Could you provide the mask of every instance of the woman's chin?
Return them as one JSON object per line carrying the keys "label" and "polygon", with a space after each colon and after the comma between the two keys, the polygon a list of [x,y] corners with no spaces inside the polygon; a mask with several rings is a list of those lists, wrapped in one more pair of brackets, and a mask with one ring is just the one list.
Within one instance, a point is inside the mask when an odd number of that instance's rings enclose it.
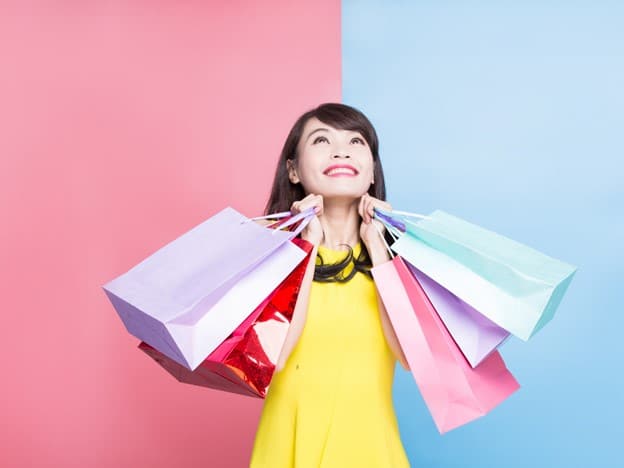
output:
{"label": "woman's chin", "polygon": [[361,192],[349,191],[333,191],[322,194],[325,205],[328,202],[345,202],[343,201],[352,202],[359,202],[360,198],[368,191]]}
{"label": "woman's chin", "polygon": [[320,194],[325,198],[332,198],[336,197],[349,198],[361,198],[364,194],[368,192],[370,186],[364,186],[360,183],[356,184],[352,183],[338,183],[334,184],[326,184],[318,187],[318,192],[312,192]]}

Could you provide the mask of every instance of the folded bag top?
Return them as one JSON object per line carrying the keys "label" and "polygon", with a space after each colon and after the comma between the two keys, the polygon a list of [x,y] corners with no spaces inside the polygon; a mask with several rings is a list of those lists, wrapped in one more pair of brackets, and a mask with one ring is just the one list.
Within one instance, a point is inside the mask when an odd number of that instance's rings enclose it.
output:
{"label": "folded bag top", "polygon": [[249,219],[229,206],[162,247],[128,271],[103,286],[105,292],[114,294],[123,288],[124,299],[137,308],[149,308],[151,316],[162,321],[169,321],[190,312],[201,302],[202,308],[207,307],[225,294],[236,280],[263,260],[280,246],[294,237],[298,233],[267,228],[252,222],[245,222]]}
{"label": "folded bag top", "polygon": [[512,295],[521,296],[530,294],[541,289],[543,285],[550,286],[554,285],[571,274],[576,268],[507,237],[475,225],[440,210],[436,210],[426,219],[406,222],[406,231],[436,249],[445,252],[483,277],[491,281],[495,281]]}

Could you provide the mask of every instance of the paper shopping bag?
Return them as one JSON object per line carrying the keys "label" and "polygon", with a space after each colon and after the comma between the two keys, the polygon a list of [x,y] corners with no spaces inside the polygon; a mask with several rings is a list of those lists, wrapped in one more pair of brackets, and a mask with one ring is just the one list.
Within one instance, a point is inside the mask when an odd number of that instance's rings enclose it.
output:
{"label": "paper shopping bag", "polygon": [[396,256],[393,260],[376,266],[371,270],[379,293],[418,387],[440,433],[445,433],[488,413],[519,388],[518,383],[506,367],[498,351],[494,351],[481,362],[479,366],[473,369],[464,357],[450,335],[418,282],[410,272],[401,257]]}
{"label": "paper shopping bag", "polygon": [[460,350],[472,367],[475,367],[509,337],[510,333],[490,320],[475,309],[441,286],[406,261],[405,264],[416,279]]}
{"label": "paper shopping bag", "polygon": [[177,363],[144,342],[140,343],[139,348],[149,355],[178,380],[182,382],[245,395],[264,398],[268,390],[289,326],[312,248],[312,244],[297,238],[292,240],[309,254],[263,303],[221,344],[193,371]]}
{"label": "paper shopping bag", "polygon": [[290,241],[313,216],[312,211],[297,215],[283,225],[301,223],[294,232],[270,229],[253,222],[232,208],[226,208],[220,212],[163,247],[124,274],[105,284],[103,288],[129,332],[183,366],[193,370],[230,335],[244,320],[293,270],[305,256],[305,251]]}
{"label": "paper shopping bag", "polygon": [[393,250],[424,274],[498,325],[518,337],[526,341],[552,319],[576,271],[576,267],[553,258],[520,243],[439,210],[423,219],[414,220],[387,212],[382,213],[404,223],[405,231],[392,246]]}

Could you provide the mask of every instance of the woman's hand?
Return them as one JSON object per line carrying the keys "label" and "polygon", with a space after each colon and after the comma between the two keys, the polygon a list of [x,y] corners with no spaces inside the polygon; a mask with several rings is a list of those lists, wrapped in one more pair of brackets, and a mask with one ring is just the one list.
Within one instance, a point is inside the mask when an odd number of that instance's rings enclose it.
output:
{"label": "woman's hand", "polygon": [[320,245],[324,237],[322,226],[318,218],[323,215],[323,198],[321,195],[309,194],[306,197],[299,201],[295,201],[291,206],[290,210],[294,215],[313,207],[315,208],[315,215],[304,229],[301,234],[302,239],[306,240],[316,246]]}
{"label": "woman's hand", "polygon": [[379,227],[382,234],[385,232],[385,226],[380,221],[373,219],[374,213],[374,208],[379,208],[390,212],[392,208],[388,202],[380,200],[369,195],[370,194],[366,194],[361,197],[358,208],[358,212],[362,219],[360,227],[360,237],[366,246],[368,251],[371,251],[370,247],[378,242],[383,244],[378,231],[375,226]]}
{"label": "woman's hand", "polygon": [[371,259],[373,266],[375,266],[386,261],[390,258],[385,244],[382,237],[385,232],[385,227],[383,223],[373,218],[374,214],[374,208],[380,208],[384,210],[391,211],[392,209],[391,205],[387,202],[366,194],[361,197],[358,208],[358,212],[362,219],[360,227],[360,238],[365,245]]}

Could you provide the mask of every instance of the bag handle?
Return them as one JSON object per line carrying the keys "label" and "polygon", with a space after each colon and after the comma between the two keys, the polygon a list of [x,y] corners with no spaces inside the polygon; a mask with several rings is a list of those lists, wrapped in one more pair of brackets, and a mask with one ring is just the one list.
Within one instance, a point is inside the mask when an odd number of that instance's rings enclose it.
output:
{"label": "bag handle", "polygon": [[424,219],[430,219],[430,216],[420,214],[397,210],[392,210],[391,214],[392,213],[402,216],[407,217],[412,217]]}
{"label": "bag handle", "polygon": [[289,211],[280,212],[246,219],[240,222],[243,224],[253,221],[264,219],[277,219],[277,221],[265,227],[273,230],[273,234],[277,231],[295,224],[300,221],[301,222],[293,232],[293,237],[296,237],[309,223],[315,214],[314,207],[312,207],[304,211],[294,215]]}
{"label": "bag handle", "polygon": [[279,213],[264,215],[246,219],[240,223],[242,224],[249,223],[247,222],[265,219],[278,219],[286,217],[292,214],[291,213],[290,211],[285,211]]}
{"label": "bag handle", "polygon": [[394,259],[395,255],[391,249],[378,225],[375,223],[373,223],[374,226],[382,240],[386,248],[390,255],[390,259]]}
{"label": "bag handle", "polygon": [[380,214],[375,212],[373,217],[384,225],[386,229],[389,233],[395,242],[403,233],[397,226],[398,223],[392,223],[391,225],[391,220]]}
{"label": "bag handle", "polygon": [[380,208],[374,208],[374,217],[385,224],[386,226],[390,225],[402,232],[407,231],[406,224],[417,226],[419,225],[409,218],[432,219],[430,216],[398,210],[387,211]]}
{"label": "bag handle", "polygon": [[[303,218],[303,219],[297,227],[293,232],[292,236],[293,238],[295,237],[305,229],[305,228],[311,221],[314,216],[313,215],[311,216],[309,215]],[[314,212],[315,211],[311,212],[314,213]]]}
{"label": "bag handle", "polygon": [[300,221],[303,221],[297,228],[294,232],[296,232],[295,236],[305,228],[305,227],[311,220],[315,215],[314,206],[309,208],[291,217],[274,229],[274,232],[290,226]]}
{"label": "bag handle", "polygon": [[393,218],[385,212],[374,207],[374,218],[379,220],[387,227],[388,225],[405,233],[406,229],[405,224],[399,220]]}

